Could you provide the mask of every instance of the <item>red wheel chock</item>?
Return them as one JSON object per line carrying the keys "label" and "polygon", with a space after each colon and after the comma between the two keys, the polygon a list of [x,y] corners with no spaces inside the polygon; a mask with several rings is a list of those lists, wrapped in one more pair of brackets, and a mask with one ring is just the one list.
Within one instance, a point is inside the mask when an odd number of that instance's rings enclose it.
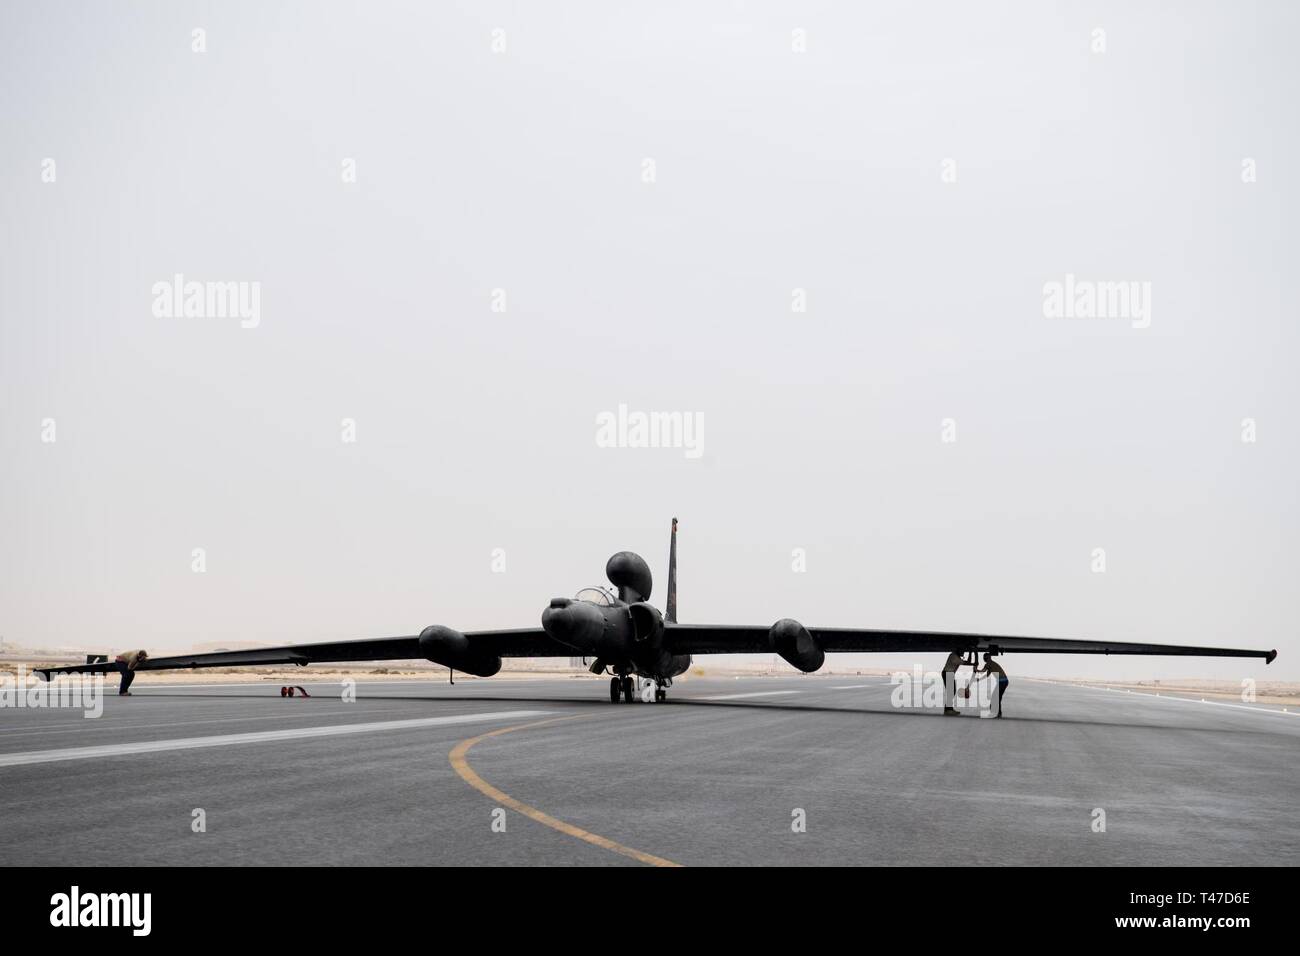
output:
{"label": "red wheel chock", "polygon": [[280,695],[283,697],[294,697],[295,693],[299,696],[306,698],[312,697],[301,685],[290,685],[280,687]]}

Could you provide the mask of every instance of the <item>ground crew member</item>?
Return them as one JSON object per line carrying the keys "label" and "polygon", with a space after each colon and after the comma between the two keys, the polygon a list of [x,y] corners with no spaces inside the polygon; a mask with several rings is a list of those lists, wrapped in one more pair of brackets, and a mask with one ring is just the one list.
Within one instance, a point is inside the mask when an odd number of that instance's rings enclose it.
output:
{"label": "ground crew member", "polygon": [[962,653],[954,650],[948,657],[941,671],[944,685],[944,716],[960,716],[960,712],[955,707],[955,675],[959,668],[966,662]]}
{"label": "ground crew member", "polygon": [[119,696],[130,696],[129,688],[134,679],[137,667],[146,661],[148,657],[146,650],[135,650],[116,655],[115,664],[121,676],[121,680],[119,688]]}
{"label": "ground crew member", "polygon": [[1003,701],[1009,683],[1009,679],[1004,669],[993,660],[991,653],[986,653],[984,657],[985,665],[982,672],[988,674],[997,680],[997,712],[996,717],[1000,719],[1003,715]]}

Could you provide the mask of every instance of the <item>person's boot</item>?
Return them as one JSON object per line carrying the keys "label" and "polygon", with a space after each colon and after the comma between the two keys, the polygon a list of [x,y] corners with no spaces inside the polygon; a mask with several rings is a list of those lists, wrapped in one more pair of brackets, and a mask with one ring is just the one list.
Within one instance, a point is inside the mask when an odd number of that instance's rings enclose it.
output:
{"label": "person's boot", "polygon": [[944,712],[944,716],[961,716],[961,713],[957,709],[950,707],[945,707]]}

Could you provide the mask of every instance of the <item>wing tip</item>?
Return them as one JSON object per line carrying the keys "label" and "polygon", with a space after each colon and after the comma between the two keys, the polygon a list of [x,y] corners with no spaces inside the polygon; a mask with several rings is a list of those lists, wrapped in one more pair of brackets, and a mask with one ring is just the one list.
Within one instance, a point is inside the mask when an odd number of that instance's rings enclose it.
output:
{"label": "wing tip", "polygon": [[1276,658],[1278,653],[1276,649],[1272,649],[1274,650],[1269,651],[1265,656],[1266,665],[1271,664]]}

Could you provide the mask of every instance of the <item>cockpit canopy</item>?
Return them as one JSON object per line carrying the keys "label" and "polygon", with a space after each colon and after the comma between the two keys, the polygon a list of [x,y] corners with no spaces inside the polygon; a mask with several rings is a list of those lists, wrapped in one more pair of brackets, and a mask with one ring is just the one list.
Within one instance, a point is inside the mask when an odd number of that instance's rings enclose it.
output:
{"label": "cockpit canopy", "polygon": [[614,594],[606,588],[600,587],[586,587],[577,592],[575,600],[594,604],[603,607],[616,607],[617,600]]}

